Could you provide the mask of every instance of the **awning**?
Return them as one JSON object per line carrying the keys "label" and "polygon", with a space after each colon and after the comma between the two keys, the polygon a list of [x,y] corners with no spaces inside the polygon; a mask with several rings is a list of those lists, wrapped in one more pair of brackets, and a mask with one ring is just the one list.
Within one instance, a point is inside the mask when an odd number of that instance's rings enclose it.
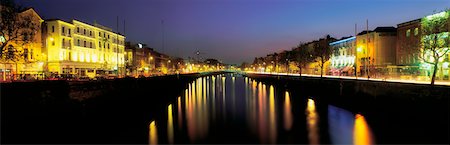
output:
{"label": "awning", "polygon": [[353,68],[351,66],[347,66],[343,68],[342,67],[341,72],[346,72],[350,70],[351,69]]}

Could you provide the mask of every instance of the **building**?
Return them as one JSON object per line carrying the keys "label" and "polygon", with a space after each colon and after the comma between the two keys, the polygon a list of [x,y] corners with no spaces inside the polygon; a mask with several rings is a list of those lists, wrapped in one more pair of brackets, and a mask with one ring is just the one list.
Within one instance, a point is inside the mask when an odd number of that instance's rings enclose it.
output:
{"label": "building", "polygon": [[395,65],[396,61],[396,47],[397,31],[395,27],[378,27],[372,31],[364,31],[360,33],[356,36],[357,58],[357,73],[361,75],[365,75],[369,74],[370,76],[383,75],[388,72],[383,68],[387,68],[389,66]]}
{"label": "building", "polygon": [[[17,79],[22,76],[26,75],[30,76],[31,74],[34,78],[43,76],[44,66],[44,61],[45,55],[41,53],[42,43],[41,26],[43,21],[41,17],[36,12],[33,8],[28,8],[21,11],[17,14],[16,27],[22,24],[29,25],[27,24],[35,25],[28,28],[21,28],[17,31],[22,34],[16,34],[13,36],[0,36],[1,43],[6,43],[5,48],[7,49],[1,50],[4,55],[0,55],[2,59],[0,59],[0,70],[1,75],[0,80],[8,80]],[[6,41],[6,37],[16,37],[18,38],[10,41]],[[33,36],[30,38],[25,38],[28,36]],[[0,7],[2,9],[8,7]]]}
{"label": "building", "polygon": [[345,37],[340,39],[340,40],[330,43],[329,44],[332,50],[332,55],[330,59],[331,63],[330,70],[333,76],[334,75],[354,75],[355,62],[356,54],[356,38],[357,37],[354,36],[350,37]]}
{"label": "building", "polygon": [[48,55],[46,61],[48,66],[47,71],[53,74],[74,74],[78,76],[83,76],[94,77],[98,75],[119,75],[124,74],[125,70],[124,63],[124,50],[125,36],[112,31],[113,30],[95,23],[93,25],[76,20],[69,22],[58,19],[49,19],[51,20],[46,20],[43,26],[43,35],[44,53]]}
{"label": "building", "polygon": [[418,19],[406,22],[397,25],[397,45],[396,56],[397,60],[396,61],[397,65],[402,66],[418,66],[419,58],[418,59],[418,54],[420,46],[421,36],[421,19]]}
{"label": "building", "polygon": [[[420,56],[420,51],[422,48],[422,40],[424,37],[428,37],[423,34],[423,27],[422,23],[427,20],[430,20],[436,17],[446,17],[447,22],[440,33],[444,36],[449,37],[450,23],[449,14],[450,16],[450,10],[445,11],[426,16],[425,17],[402,23],[398,24],[397,34],[397,57],[397,72],[401,75],[412,75],[431,76],[431,68],[430,64],[424,63]],[[443,59],[439,60],[437,76],[438,80],[439,79],[449,80],[449,64],[450,62],[449,57],[450,53],[446,54],[448,55],[444,55]]]}
{"label": "building", "polygon": [[138,75],[148,76],[156,70],[156,66],[155,57],[153,52],[154,52],[153,48],[147,47],[147,45],[142,43],[132,44],[130,42],[126,42],[125,51],[126,49],[125,61],[127,62],[126,64],[127,74],[131,76],[140,76]]}

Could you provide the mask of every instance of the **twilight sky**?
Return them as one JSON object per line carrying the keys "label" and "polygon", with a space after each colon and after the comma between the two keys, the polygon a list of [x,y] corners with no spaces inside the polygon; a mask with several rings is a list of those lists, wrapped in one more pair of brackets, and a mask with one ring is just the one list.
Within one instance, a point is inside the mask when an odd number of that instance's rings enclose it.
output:
{"label": "twilight sky", "polygon": [[[329,34],[334,37],[339,38],[346,36],[354,35],[354,24],[358,23],[358,32],[366,27],[365,21],[369,19],[369,29],[373,29],[378,26],[396,26],[396,24],[419,18],[450,7],[450,0],[17,0],[21,5],[34,7],[43,19],[57,18],[67,20],[76,19],[93,24],[94,20],[98,23],[116,30],[116,17],[119,16],[119,31],[123,34],[123,21],[125,20],[125,33],[127,41],[145,43],[158,51],[185,58],[195,56],[195,51],[199,50],[203,58],[216,58],[225,62],[239,64],[244,61],[251,62],[254,57],[264,56],[271,53],[289,49],[301,42],[307,42]],[[162,47],[163,26],[164,28],[164,51]],[[162,26],[161,20],[165,20]]]}

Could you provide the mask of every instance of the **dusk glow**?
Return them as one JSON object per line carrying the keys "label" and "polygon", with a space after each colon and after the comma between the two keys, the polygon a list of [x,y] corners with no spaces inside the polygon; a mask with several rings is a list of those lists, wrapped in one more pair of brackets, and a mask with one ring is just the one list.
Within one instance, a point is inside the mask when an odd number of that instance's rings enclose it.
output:
{"label": "dusk glow", "polygon": [[[450,0],[387,0],[373,1],[365,0],[361,1],[355,0],[283,0],[279,1],[271,0],[188,0],[134,0],[130,1],[112,0],[83,0],[71,1],[49,0],[42,1],[30,0],[20,0],[19,2],[26,6],[32,6],[45,19],[57,18],[70,20],[75,19],[90,23],[97,22],[116,30],[116,16],[119,16],[119,31],[123,33],[123,20],[125,20],[125,33],[128,41],[145,43],[159,51],[184,58],[194,57],[197,50],[204,52],[204,58],[216,58],[228,63],[239,64],[244,61],[250,62],[254,57],[263,56],[269,53],[290,49],[295,46],[301,41],[306,42],[322,37],[329,34],[337,38],[354,35],[354,24],[358,23],[358,31],[365,29],[365,21],[369,18],[369,29],[373,29],[378,26],[395,26],[400,23],[423,17],[431,14],[435,11],[441,11],[450,6]],[[164,50],[162,50],[162,19],[164,23]]]}

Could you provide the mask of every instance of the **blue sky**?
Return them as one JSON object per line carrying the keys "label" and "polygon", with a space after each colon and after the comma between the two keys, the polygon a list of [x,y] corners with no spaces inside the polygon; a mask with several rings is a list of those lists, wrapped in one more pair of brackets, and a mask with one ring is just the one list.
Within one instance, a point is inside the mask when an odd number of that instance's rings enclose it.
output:
{"label": "blue sky", "polygon": [[[450,0],[126,0],[18,0],[22,5],[34,7],[44,19],[58,18],[70,20],[74,18],[90,23],[96,21],[101,24],[116,29],[116,16],[119,16],[119,31],[123,33],[123,20],[126,24],[125,33],[128,41],[145,43],[159,51],[185,58],[194,56],[195,51],[199,50],[204,58],[216,58],[225,62],[239,64],[244,61],[251,62],[254,57],[261,56],[271,53],[289,49],[301,42],[307,42],[329,34],[334,37],[339,38],[346,36],[354,35],[354,24],[358,24],[358,31],[365,29],[366,18],[369,20],[369,29],[373,29],[378,26],[395,26],[400,23],[419,18],[431,14],[435,11],[440,11],[450,8]],[[164,51],[162,47],[162,42],[163,26],[164,28]],[[165,24],[160,24],[163,19]]]}

